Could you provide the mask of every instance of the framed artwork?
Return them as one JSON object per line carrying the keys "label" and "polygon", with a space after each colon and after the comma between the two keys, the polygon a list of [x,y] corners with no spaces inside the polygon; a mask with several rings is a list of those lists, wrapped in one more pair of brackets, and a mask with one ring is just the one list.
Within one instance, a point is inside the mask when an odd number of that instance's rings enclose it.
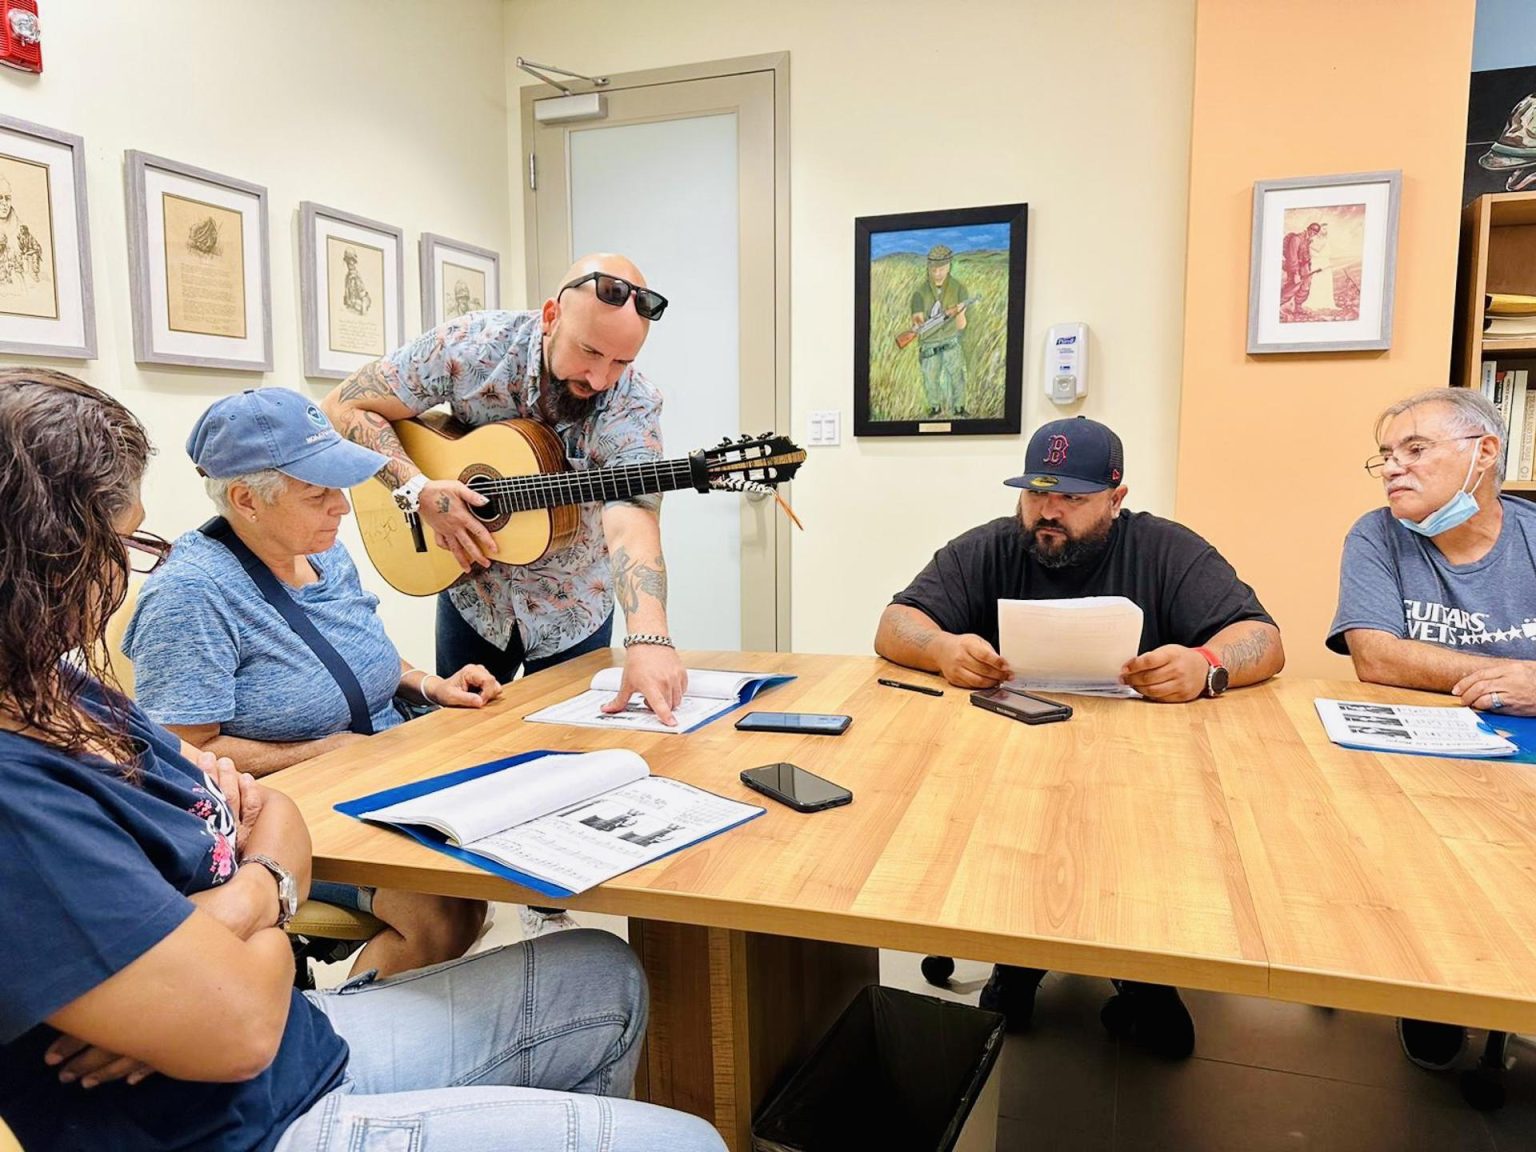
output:
{"label": "framed artwork", "polygon": [[1401,172],[1392,171],[1257,182],[1254,186],[1247,353],[1254,354],[1388,349],[1391,343]]}
{"label": "framed artwork", "polygon": [[266,188],[139,151],[126,152],[127,219],[136,362],[260,371],[272,370],[271,295],[268,255],[268,204]]}
{"label": "framed artwork", "polygon": [[473,311],[500,308],[499,256],[495,252],[449,239],[432,233],[424,233],[421,238],[421,297],[424,329],[431,330],[446,321]]}
{"label": "framed artwork", "polygon": [[307,201],[301,203],[299,237],[305,376],[340,380],[403,344],[403,231],[398,228]]}
{"label": "framed artwork", "polygon": [[1027,204],[1006,205],[867,217],[855,219],[854,433],[860,436],[971,435],[1021,431]]}
{"label": "framed artwork", "polygon": [[83,144],[81,137],[0,115],[0,352],[94,360],[96,340]]}
{"label": "framed artwork", "polygon": [[1473,72],[1470,83],[1467,138],[1464,166],[1463,202],[1468,203],[1483,193],[1531,191],[1536,185],[1536,67],[1527,66]]}

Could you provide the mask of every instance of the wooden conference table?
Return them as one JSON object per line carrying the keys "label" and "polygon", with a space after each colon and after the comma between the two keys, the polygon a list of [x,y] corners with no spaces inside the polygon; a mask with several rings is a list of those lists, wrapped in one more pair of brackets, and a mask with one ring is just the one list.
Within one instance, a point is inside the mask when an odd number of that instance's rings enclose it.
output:
{"label": "wooden conference table", "polygon": [[[862,984],[877,980],[877,947],[949,955],[1513,1030],[1536,1030],[1536,772],[1528,765],[1355,753],[1329,743],[1313,710],[1313,697],[1446,704],[1445,698],[1353,683],[1285,679],[1181,706],[1076,698],[1071,722],[1032,727],[972,707],[963,689],[936,698],[876,685],[880,674],[940,686],[940,680],[868,658],[732,653],[686,653],[687,666],[795,673],[797,678],[748,707],[852,714],[855,723],[843,737],[738,733],[727,716],[684,738],[522,723],[523,715],[577,693],[612,657],[600,652],[518,682],[486,710],[440,712],[268,778],[300,803],[313,834],[316,878],[518,903],[549,901],[393,834],[333,812],[335,802],[528,749],[635,748],[657,772],[769,809],[750,824],[566,901],[570,907],[631,917],[630,938],[652,982],[652,1017],[637,1095],[710,1118],[734,1149],[748,1149],[751,1113]],[[853,789],[854,804],[814,815],[798,814],[743,787],[741,769],[787,760]]]}

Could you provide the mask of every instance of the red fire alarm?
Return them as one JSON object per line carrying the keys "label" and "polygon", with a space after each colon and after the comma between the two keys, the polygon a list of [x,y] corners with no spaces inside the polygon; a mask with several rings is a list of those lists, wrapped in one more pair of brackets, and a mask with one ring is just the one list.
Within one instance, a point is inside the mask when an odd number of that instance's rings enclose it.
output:
{"label": "red fire alarm", "polygon": [[0,63],[22,70],[38,73],[42,72],[42,60],[37,0],[0,0]]}

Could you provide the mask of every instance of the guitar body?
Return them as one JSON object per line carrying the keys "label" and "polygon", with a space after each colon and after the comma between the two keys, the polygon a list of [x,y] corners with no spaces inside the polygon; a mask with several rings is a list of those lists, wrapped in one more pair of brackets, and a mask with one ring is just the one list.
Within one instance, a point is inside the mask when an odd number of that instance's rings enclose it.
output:
{"label": "guitar body", "polygon": [[[568,470],[563,445],[551,429],[531,420],[506,420],[471,429],[443,413],[432,412],[393,425],[407,454],[430,480],[455,479],[472,486],[478,481],[556,473]],[[431,528],[421,525],[426,551],[419,551],[409,523],[383,482],[373,478],[350,490],[354,510],[368,557],[389,584],[406,595],[429,596],[445,589],[466,577],[451,552],[438,546]],[[571,544],[580,526],[579,507],[568,505],[515,512],[482,512],[499,549],[494,559],[516,565],[530,564]]]}

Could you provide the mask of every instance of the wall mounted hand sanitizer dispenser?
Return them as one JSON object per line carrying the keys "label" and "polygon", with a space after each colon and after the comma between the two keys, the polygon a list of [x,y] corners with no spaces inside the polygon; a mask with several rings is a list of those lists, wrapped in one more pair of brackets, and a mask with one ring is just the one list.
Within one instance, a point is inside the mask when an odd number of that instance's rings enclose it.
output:
{"label": "wall mounted hand sanitizer dispenser", "polygon": [[1087,329],[1083,322],[1054,325],[1048,330],[1045,349],[1044,388],[1046,395],[1057,404],[1066,405],[1086,395],[1088,362]]}

